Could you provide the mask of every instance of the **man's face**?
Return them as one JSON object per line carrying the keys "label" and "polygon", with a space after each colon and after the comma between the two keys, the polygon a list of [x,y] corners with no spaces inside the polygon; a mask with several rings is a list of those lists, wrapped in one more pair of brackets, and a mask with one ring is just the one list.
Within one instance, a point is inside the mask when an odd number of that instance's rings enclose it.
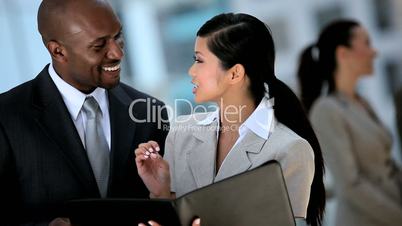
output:
{"label": "man's face", "polygon": [[101,7],[94,7],[88,10],[78,8],[73,12],[69,12],[70,18],[66,18],[64,26],[66,30],[61,42],[64,47],[66,52],[65,57],[66,61],[63,64],[63,73],[59,75],[67,82],[84,93],[92,92],[96,87],[100,87],[108,89],[112,88],[119,83],[120,75],[120,64],[124,54],[123,49],[124,43],[122,35],[122,28],[118,19],[110,8],[103,6]]}

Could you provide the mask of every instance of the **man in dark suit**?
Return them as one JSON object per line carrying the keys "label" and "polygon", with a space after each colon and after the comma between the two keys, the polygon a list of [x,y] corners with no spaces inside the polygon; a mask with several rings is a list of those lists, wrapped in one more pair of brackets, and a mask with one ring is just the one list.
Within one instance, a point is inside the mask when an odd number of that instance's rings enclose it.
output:
{"label": "man in dark suit", "polygon": [[[152,139],[163,145],[168,131],[167,116],[163,103],[124,84],[119,82],[120,63],[124,55],[123,51],[122,26],[108,3],[102,0],[43,0],[38,13],[38,27],[44,43],[52,58],[52,63],[44,68],[37,77],[0,95],[0,204],[3,210],[0,214],[0,220],[15,221],[10,217],[16,214],[32,219],[50,221],[49,215],[56,206],[70,199],[112,197],[135,198],[147,198],[149,193],[137,173],[135,162],[134,149],[141,143]],[[102,191],[92,160],[87,152],[90,145],[94,145],[94,150],[101,152],[97,145],[102,142],[106,148],[105,164],[98,165],[106,174],[106,189]],[[90,115],[82,109],[88,98],[95,100],[97,122],[95,132],[102,139],[88,144]],[[160,113],[156,119],[148,120],[151,109],[158,109]],[[146,100],[152,104],[150,109]],[[95,158],[102,154],[95,153]]]}

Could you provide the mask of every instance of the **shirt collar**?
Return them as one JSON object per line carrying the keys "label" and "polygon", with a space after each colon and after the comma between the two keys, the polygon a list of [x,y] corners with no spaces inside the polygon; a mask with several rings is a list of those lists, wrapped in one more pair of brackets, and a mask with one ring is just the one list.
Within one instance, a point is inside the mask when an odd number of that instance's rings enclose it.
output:
{"label": "shirt collar", "polygon": [[55,84],[61,94],[70,114],[75,121],[79,114],[85,100],[86,96],[93,96],[99,104],[102,114],[107,111],[108,105],[108,100],[106,90],[103,88],[97,87],[93,92],[89,94],[85,94],[80,91],[62,79],[56,72],[52,64],[49,65],[48,71],[51,78]]}
{"label": "shirt collar", "polygon": [[[273,128],[274,116],[274,108],[273,110],[274,103],[274,98],[269,99],[264,97],[261,101],[257,107],[253,112],[247,119],[239,128],[239,136],[243,136],[249,129],[257,135],[264,139],[268,139],[270,133]],[[202,120],[197,123],[199,125],[210,125],[213,121],[218,121],[218,125],[220,118],[219,111],[220,113],[219,107],[217,110],[208,114],[206,118]]]}
{"label": "shirt collar", "polygon": [[219,124],[219,111],[220,113],[218,106],[217,109],[215,111],[211,112],[209,112],[209,113],[206,117],[206,118],[198,122],[197,121],[197,125],[204,125],[202,126],[210,125],[212,122],[217,121],[218,121]]}
{"label": "shirt collar", "polygon": [[218,126],[217,125],[216,132],[216,136],[218,139],[219,135],[219,130],[220,124],[219,115],[220,111],[218,106],[217,109],[214,111],[209,113],[206,118],[198,122],[197,121],[197,125],[200,125],[205,126],[209,125],[213,122],[216,121]]}
{"label": "shirt collar", "polygon": [[253,112],[247,119],[239,128],[239,136],[243,136],[249,129],[257,135],[264,139],[268,139],[270,132],[273,127],[274,115],[274,108],[273,110],[274,102],[273,98],[269,99],[264,97],[261,101],[257,107]]}

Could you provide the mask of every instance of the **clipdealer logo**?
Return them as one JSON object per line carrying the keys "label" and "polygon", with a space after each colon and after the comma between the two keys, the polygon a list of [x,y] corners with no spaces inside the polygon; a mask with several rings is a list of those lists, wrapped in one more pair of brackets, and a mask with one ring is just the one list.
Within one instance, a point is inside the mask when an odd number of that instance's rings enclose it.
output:
{"label": "clipdealer logo", "polygon": [[[194,120],[198,122],[204,119],[197,118],[197,114],[193,113],[204,113],[218,111],[219,107],[216,105],[211,105],[207,106],[201,105],[195,105],[190,101],[186,99],[174,99],[174,106],[157,104],[157,100],[153,98],[148,98],[144,99],[137,99],[132,101],[129,107],[129,115],[132,120],[137,123],[157,123],[158,129],[167,129],[162,127],[167,125],[169,121],[169,116],[171,117],[174,123],[182,123],[190,120]],[[224,107],[226,108],[220,110],[220,117],[231,123],[242,121],[242,112],[246,107],[246,105],[235,106],[233,105],[228,105]],[[146,109],[145,117],[139,117],[139,115],[134,113],[133,109],[137,107],[141,107]],[[185,108],[190,112],[189,117],[178,117],[177,113],[181,111],[178,110]],[[223,104],[223,100],[220,101],[220,106],[224,106]]]}

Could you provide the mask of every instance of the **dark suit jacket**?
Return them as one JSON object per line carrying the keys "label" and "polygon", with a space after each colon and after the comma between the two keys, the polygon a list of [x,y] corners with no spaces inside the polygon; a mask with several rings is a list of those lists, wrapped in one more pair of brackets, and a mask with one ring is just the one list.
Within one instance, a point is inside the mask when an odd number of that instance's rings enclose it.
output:
{"label": "dark suit jacket", "polygon": [[398,136],[400,143],[400,151],[402,151],[402,87],[398,89],[394,96],[394,103],[396,115],[396,122],[399,138]]}
{"label": "dark suit jacket", "polygon": [[[68,111],[57,88],[51,79],[46,66],[36,78],[0,95],[0,204],[3,210],[0,214],[0,220],[10,217],[12,213],[32,217],[40,218],[44,214],[50,215],[55,206],[71,199],[86,198],[99,198],[100,196],[92,170],[84,148]],[[158,100],[153,104],[153,98],[121,83],[118,86],[108,91],[111,129],[111,167],[109,181],[108,197],[141,198],[147,198],[149,193],[138,175],[136,168],[134,151],[138,144],[152,139],[158,142],[163,148],[168,129],[168,123],[160,123],[160,117],[148,117],[155,121],[141,123],[135,122],[130,118],[129,109],[132,109],[132,115],[139,119],[147,119],[147,105],[142,99],[148,99],[154,108],[149,105],[150,109],[160,109],[164,104]],[[167,121],[167,113],[164,109],[160,115]],[[141,100],[131,108],[130,104],[135,100]]]}

